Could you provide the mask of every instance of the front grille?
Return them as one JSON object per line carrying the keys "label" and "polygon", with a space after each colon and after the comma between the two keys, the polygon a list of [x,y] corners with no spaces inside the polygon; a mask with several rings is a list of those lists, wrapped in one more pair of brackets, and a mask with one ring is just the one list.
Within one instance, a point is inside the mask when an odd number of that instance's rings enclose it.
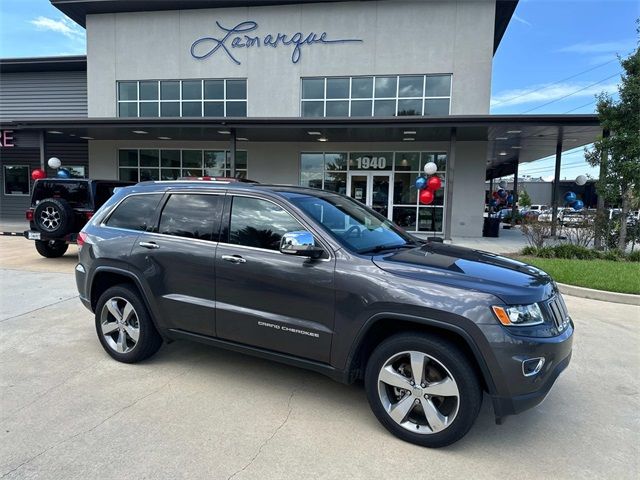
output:
{"label": "front grille", "polygon": [[547,304],[547,307],[550,313],[555,324],[559,331],[563,331],[569,323],[569,316],[567,308],[563,298],[559,292],[558,294],[551,299]]}

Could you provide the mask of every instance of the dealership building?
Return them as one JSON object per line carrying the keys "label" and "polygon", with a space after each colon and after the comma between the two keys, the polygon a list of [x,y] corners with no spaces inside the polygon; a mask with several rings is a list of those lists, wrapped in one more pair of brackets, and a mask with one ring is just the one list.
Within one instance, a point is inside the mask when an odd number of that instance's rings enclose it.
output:
{"label": "dealership building", "polygon": [[[87,30],[87,56],[0,59],[0,151],[2,183],[0,219],[23,218],[32,186],[30,172],[36,168],[47,168],[47,159],[56,156],[75,176],[136,181],[176,179],[183,176],[236,176],[268,183],[303,185],[341,192],[368,204],[409,231],[440,235],[446,238],[481,236],[486,180],[517,173],[518,165],[570,149],[590,143],[602,132],[594,115],[489,115],[493,60],[518,1],[488,0],[276,1],[183,0],[179,2],[118,0],[50,0],[54,6]],[[431,205],[420,205],[414,183],[427,162],[436,162],[443,185]]]}

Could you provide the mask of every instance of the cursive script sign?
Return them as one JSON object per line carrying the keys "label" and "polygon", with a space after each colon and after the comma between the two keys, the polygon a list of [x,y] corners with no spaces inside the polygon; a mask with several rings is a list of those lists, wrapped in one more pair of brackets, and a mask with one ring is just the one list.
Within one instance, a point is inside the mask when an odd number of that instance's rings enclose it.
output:
{"label": "cursive script sign", "polygon": [[239,65],[241,64],[233,54],[231,50],[241,48],[246,49],[265,46],[276,48],[280,46],[293,46],[291,59],[294,64],[299,62],[301,55],[301,50],[304,45],[348,43],[353,42],[362,42],[362,39],[327,39],[327,32],[317,33],[311,32],[305,35],[301,31],[289,35],[280,33],[263,35],[248,35],[259,28],[255,21],[244,21],[231,28],[224,27],[216,20],[217,27],[224,32],[223,38],[203,37],[192,43],[191,54],[195,59],[205,59],[220,51],[225,52],[233,62]]}

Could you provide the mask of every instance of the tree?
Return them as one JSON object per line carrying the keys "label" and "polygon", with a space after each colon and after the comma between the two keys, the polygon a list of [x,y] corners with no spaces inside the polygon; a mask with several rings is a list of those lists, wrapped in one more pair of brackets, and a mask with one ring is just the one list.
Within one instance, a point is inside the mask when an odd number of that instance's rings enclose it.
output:
{"label": "tree", "polygon": [[636,49],[627,59],[621,59],[621,65],[624,70],[619,87],[619,100],[615,101],[610,95],[603,93],[597,96],[597,111],[600,122],[605,132],[610,132],[610,136],[604,135],[599,137],[591,149],[585,149],[585,158],[591,166],[600,166],[600,177],[597,183],[597,193],[612,204],[620,204],[622,211],[618,249],[624,253],[627,241],[627,226],[626,221],[632,198],[640,196],[640,48]]}
{"label": "tree", "polygon": [[532,202],[530,197],[528,193],[524,188],[518,196],[518,202],[520,206],[525,207],[531,206]]}

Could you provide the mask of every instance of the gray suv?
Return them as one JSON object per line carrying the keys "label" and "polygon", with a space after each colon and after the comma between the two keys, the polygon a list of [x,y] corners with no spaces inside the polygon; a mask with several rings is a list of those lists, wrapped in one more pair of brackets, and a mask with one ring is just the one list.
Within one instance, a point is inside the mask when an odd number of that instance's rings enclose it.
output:
{"label": "gray suv", "polygon": [[485,390],[490,395],[498,424],[507,415],[518,413],[541,402],[571,358],[573,324],[553,279],[535,267],[488,253],[418,240],[372,210],[348,197],[330,192],[299,187],[221,182],[146,182],[118,190],[80,232],[76,279],[82,303],[95,314],[95,327],[102,346],[115,360],[131,363],[143,360],[156,353],[163,341],[192,340],[318,371],[346,384],[363,379],[370,406],[381,423],[398,438],[427,447],[447,446],[464,436],[476,419]]}

